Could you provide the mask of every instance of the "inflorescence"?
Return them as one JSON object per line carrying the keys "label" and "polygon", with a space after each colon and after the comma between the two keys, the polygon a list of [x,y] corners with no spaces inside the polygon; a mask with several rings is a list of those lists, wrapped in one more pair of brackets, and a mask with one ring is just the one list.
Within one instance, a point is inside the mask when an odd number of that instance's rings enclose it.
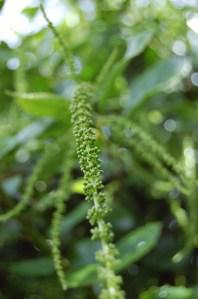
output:
{"label": "inflorescence", "polygon": [[102,181],[102,176],[101,163],[99,157],[99,149],[96,143],[96,137],[94,129],[92,110],[91,102],[93,98],[93,87],[87,83],[82,83],[78,88],[73,99],[71,107],[71,114],[74,134],[76,142],[76,149],[81,169],[84,175],[84,190],[86,197],[86,199],[92,202],[92,206],[88,213],[88,218],[92,227],[92,239],[97,239],[101,241],[101,249],[97,254],[97,259],[101,264],[99,271],[99,277],[103,284],[102,291],[100,297],[102,299],[124,299],[124,294],[121,288],[121,280],[120,276],[116,275],[115,270],[118,262],[117,259],[118,253],[115,246],[112,242],[113,238],[113,234],[111,224],[106,221],[106,218],[110,210],[107,202],[107,198],[104,192],[104,187]]}
{"label": "inflorescence", "polygon": [[62,260],[60,247],[61,243],[60,236],[60,231],[63,215],[65,208],[65,204],[67,200],[68,202],[71,192],[71,171],[74,163],[73,154],[73,147],[69,146],[65,153],[63,169],[63,174],[61,178],[59,188],[56,190],[54,198],[55,198],[55,210],[53,216],[51,232],[52,238],[52,251],[55,268],[63,290],[66,290],[67,288],[66,278],[65,277],[63,264]]}

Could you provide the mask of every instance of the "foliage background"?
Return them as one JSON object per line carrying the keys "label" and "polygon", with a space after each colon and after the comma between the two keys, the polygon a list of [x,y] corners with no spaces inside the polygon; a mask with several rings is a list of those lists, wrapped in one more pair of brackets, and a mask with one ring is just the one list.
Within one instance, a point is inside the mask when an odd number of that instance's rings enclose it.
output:
{"label": "foliage background", "polygon": [[[25,18],[31,29],[24,34],[15,31],[16,39],[15,43],[3,40],[0,47],[0,69],[1,73],[0,92],[0,184],[1,214],[19,202],[23,193],[27,178],[31,173],[36,161],[42,156],[45,145],[55,142],[68,131],[70,126],[68,105],[78,83],[82,81],[97,82],[102,68],[111,56],[112,64],[97,85],[97,95],[94,107],[96,115],[108,115],[115,113],[137,122],[141,127],[152,135],[187,170],[196,173],[198,157],[197,147],[198,139],[198,115],[197,88],[198,84],[197,59],[198,37],[192,23],[192,18],[196,19],[196,1],[121,1],[96,0],[70,1],[45,1],[46,10],[66,44],[74,55],[78,77],[76,81],[72,78],[63,52],[59,44],[47,26],[39,9],[39,4],[35,1],[21,12],[21,18]],[[105,182],[112,207],[112,212],[110,217],[115,233],[115,240],[119,245],[121,255],[123,283],[128,298],[151,299],[163,298],[172,299],[194,299],[198,297],[197,273],[198,253],[195,245],[187,251],[181,261],[173,257],[185,246],[186,238],[179,222],[187,209],[186,198],[150,165],[144,162],[138,153],[121,145],[112,143],[109,137],[109,128],[98,125],[97,130],[98,142],[102,150],[101,156]],[[83,199],[82,175],[76,162],[72,174],[72,194],[68,203],[61,228],[61,247],[64,258],[64,266],[72,287],[65,294],[61,289],[52,263],[50,227],[53,210],[53,201],[49,201],[57,187],[62,171],[64,148],[60,148],[58,153],[45,168],[35,185],[34,195],[28,208],[18,217],[0,225],[0,299],[21,298],[29,299],[54,298],[97,298],[98,284],[90,280],[90,264],[95,264],[94,253],[98,246],[97,242],[90,241],[89,225],[85,219],[88,205]],[[7,4],[1,1],[1,15]],[[196,199],[194,214],[196,216],[198,204]]]}

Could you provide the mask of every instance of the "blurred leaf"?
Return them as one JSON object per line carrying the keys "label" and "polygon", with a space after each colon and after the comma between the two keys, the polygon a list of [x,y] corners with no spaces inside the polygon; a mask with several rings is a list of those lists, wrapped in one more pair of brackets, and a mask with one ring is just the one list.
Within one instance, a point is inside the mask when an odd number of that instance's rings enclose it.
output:
{"label": "blurred leaf", "polygon": [[0,62],[6,64],[6,63],[12,56],[12,55],[8,49],[1,49],[0,54]]}
{"label": "blurred leaf", "polygon": [[88,207],[89,206],[88,202],[83,201],[83,202],[78,205],[74,210],[64,217],[63,221],[62,222],[61,228],[61,232],[63,235],[68,233],[72,228],[84,219],[85,219],[87,213]]}
{"label": "blurred leaf", "polygon": [[75,288],[92,284],[96,279],[97,273],[97,265],[95,264],[90,264],[86,266],[72,272],[67,275],[67,285],[71,288]]}
{"label": "blurred leaf", "polygon": [[24,128],[18,133],[15,136],[3,138],[0,138],[0,159],[1,159],[7,154],[18,146],[25,143],[30,140],[35,138],[42,134],[49,126],[51,124],[51,120],[47,119],[43,119],[43,120],[35,122],[32,122],[31,124]]}
{"label": "blurred leaf", "polygon": [[19,238],[21,231],[21,226],[18,222],[14,221],[10,221],[10,222],[3,224],[1,224],[0,229],[0,247],[2,247],[6,245],[8,245],[8,243],[13,243]]}
{"label": "blurred leaf", "polygon": [[144,292],[140,295],[139,299],[159,299],[163,298],[170,299],[197,299],[197,296],[193,290],[193,289],[182,287],[184,286],[177,286],[179,287],[171,286],[164,286],[160,287],[153,287],[148,290]]}
{"label": "blurred leaf", "polygon": [[[118,249],[120,253],[119,257],[120,261],[119,267],[117,267],[117,272],[120,272],[133,263],[137,261],[150,251],[156,244],[158,240],[161,229],[161,225],[158,223],[149,223],[144,226],[133,231],[120,240],[117,244]],[[90,240],[85,240],[78,243],[78,249],[76,257],[75,255],[75,263],[82,266],[84,263],[84,266],[76,273],[77,277],[80,276],[80,280],[74,279],[75,287],[79,287],[86,284],[91,284],[97,279],[96,275],[97,265],[93,263],[95,259],[94,255],[99,246],[98,242],[94,242]],[[89,263],[91,267],[85,266]],[[76,259],[80,258],[79,263]],[[75,270],[73,273],[74,277],[75,277]]]}
{"label": "blurred leaf", "polygon": [[100,107],[103,108],[105,107],[105,101],[108,97],[111,91],[116,78],[123,72],[129,61],[130,60],[141,53],[143,51],[150,41],[153,33],[144,31],[135,35],[135,36],[130,39],[128,46],[125,57],[116,62],[112,67],[109,72],[107,72],[102,81],[99,85],[97,92],[97,96],[99,99]]}
{"label": "blurred leaf", "polygon": [[23,9],[22,13],[26,15],[27,17],[32,18],[35,16],[38,10],[38,7],[29,7],[24,9]]}
{"label": "blurred leaf", "polygon": [[[55,273],[53,262],[51,257],[43,257],[41,258],[34,259],[19,261],[21,262],[15,262],[10,265],[9,269],[12,274],[14,274],[27,277],[38,277],[49,276]],[[67,274],[66,278],[67,284],[70,288],[76,288],[78,287],[92,284],[96,278],[97,265],[95,264],[89,264],[89,265],[74,270],[68,273]]]}
{"label": "blurred leaf", "polygon": [[120,264],[118,268],[119,271],[125,268],[138,260],[148,253],[156,244],[159,238],[161,227],[160,223],[149,223],[144,226],[139,228],[134,231],[131,232],[119,241],[117,245],[120,253]]}
{"label": "blurred leaf", "polygon": [[72,192],[82,194],[84,194],[84,180],[82,179],[77,179],[79,180],[75,180],[72,185]]}
{"label": "blurred leaf", "polygon": [[96,260],[95,259],[95,254],[100,248],[100,242],[97,240],[91,240],[86,238],[86,239],[79,240],[76,245],[76,247],[74,253],[73,263],[75,266],[76,267],[80,267],[85,266],[89,264],[94,264]]}
{"label": "blurred leaf", "polygon": [[110,219],[112,224],[115,229],[121,231],[125,232],[131,230],[133,227],[135,223],[135,221],[134,217],[130,211],[120,203],[116,201],[113,204],[113,209],[111,213]]}
{"label": "blurred leaf", "polygon": [[187,75],[190,70],[189,66],[189,62],[185,59],[173,57],[165,60],[160,61],[135,79],[130,86],[130,90],[128,99],[126,100],[125,107],[127,109],[127,113],[129,113],[143,103],[143,100],[153,95],[162,91],[166,91],[166,89],[174,86],[180,82],[183,77]]}
{"label": "blurred leaf", "polygon": [[[149,223],[144,226],[132,231],[121,239],[116,245],[117,245],[120,255],[119,257],[120,261],[119,268],[118,266],[117,271],[120,271],[127,267],[141,258],[149,252],[156,244],[159,238],[161,227],[160,223]],[[74,263],[79,266],[85,265],[90,263],[94,263],[95,257],[95,253],[100,247],[99,241],[82,240],[77,243],[76,250],[75,259]]]}
{"label": "blurred leaf", "polygon": [[4,4],[5,4],[5,0],[0,0],[0,11],[2,9]]}
{"label": "blurred leaf", "polygon": [[111,72],[108,72],[99,85],[97,91],[96,96],[99,100],[99,104],[101,109],[104,109],[106,100],[109,96],[109,95],[112,91],[112,87],[114,83],[116,78],[123,72],[126,66],[128,61],[125,59],[121,59],[120,61],[116,62],[110,71]]}
{"label": "blurred leaf", "polygon": [[14,274],[31,277],[45,276],[50,275],[54,273],[54,267],[53,262],[51,257],[41,257],[43,258],[39,258],[33,259],[20,261],[18,262],[14,262],[10,265],[9,270]]}
{"label": "blurred leaf", "polygon": [[130,38],[128,42],[128,46],[127,51],[125,55],[125,59],[129,60],[140,54],[150,42],[153,35],[153,32],[149,31],[145,31],[138,33],[134,35],[134,36]]}
{"label": "blurred leaf", "polygon": [[69,102],[65,100],[65,98],[61,96],[56,95],[49,93],[44,92],[32,93],[24,93],[8,92],[8,94],[12,96],[17,97],[17,102],[24,111],[33,115],[38,116],[49,116],[59,120],[67,120],[69,113]]}
{"label": "blurred leaf", "polygon": [[17,176],[12,177],[2,181],[2,188],[5,193],[6,194],[10,196],[14,196],[18,191],[20,186],[22,182],[22,180],[21,176],[17,175]]}

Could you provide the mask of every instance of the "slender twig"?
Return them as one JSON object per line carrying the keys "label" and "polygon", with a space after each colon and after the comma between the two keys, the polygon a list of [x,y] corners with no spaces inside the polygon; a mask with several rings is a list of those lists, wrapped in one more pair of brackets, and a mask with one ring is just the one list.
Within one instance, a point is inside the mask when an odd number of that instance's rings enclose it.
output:
{"label": "slender twig", "polygon": [[58,41],[64,53],[64,55],[66,59],[66,61],[69,66],[71,73],[72,77],[74,77],[75,79],[76,73],[74,59],[69,48],[68,47],[64,42],[63,38],[62,37],[58,32],[52,22],[47,15],[47,14],[43,5],[41,4],[40,3],[40,8],[43,15],[48,25],[48,26],[52,32],[55,37]]}

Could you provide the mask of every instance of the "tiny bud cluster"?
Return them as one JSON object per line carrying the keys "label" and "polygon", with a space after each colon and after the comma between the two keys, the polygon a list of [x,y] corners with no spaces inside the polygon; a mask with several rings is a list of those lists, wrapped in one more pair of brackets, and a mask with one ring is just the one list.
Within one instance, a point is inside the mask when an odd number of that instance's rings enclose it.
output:
{"label": "tiny bud cluster", "polygon": [[99,277],[103,284],[103,288],[100,297],[102,299],[123,299],[124,295],[121,289],[121,279],[115,272],[118,252],[115,246],[112,242],[113,236],[112,227],[105,219],[110,209],[107,203],[107,199],[104,191],[104,187],[102,181],[102,176],[101,163],[99,157],[99,149],[96,143],[96,138],[94,130],[93,118],[91,102],[93,95],[93,88],[90,84],[82,83],[76,91],[71,107],[71,114],[74,134],[76,142],[76,149],[81,169],[84,175],[84,190],[86,197],[86,199],[92,202],[92,206],[88,213],[88,219],[93,227],[91,231],[93,239],[99,239],[101,242],[101,250],[97,253],[96,258],[101,264],[99,271]]}
{"label": "tiny bud cluster", "polygon": [[65,277],[63,264],[62,260],[60,247],[61,245],[60,235],[61,225],[62,220],[65,207],[65,202],[68,201],[69,197],[71,193],[71,171],[74,163],[73,154],[73,147],[68,148],[66,152],[64,159],[63,175],[62,175],[59,187],[56,192],[55,199],[55,210],[53,216],[51,233],[52,237],[52,252],[55,268],[63,290],[67,289],[66,279]]}

